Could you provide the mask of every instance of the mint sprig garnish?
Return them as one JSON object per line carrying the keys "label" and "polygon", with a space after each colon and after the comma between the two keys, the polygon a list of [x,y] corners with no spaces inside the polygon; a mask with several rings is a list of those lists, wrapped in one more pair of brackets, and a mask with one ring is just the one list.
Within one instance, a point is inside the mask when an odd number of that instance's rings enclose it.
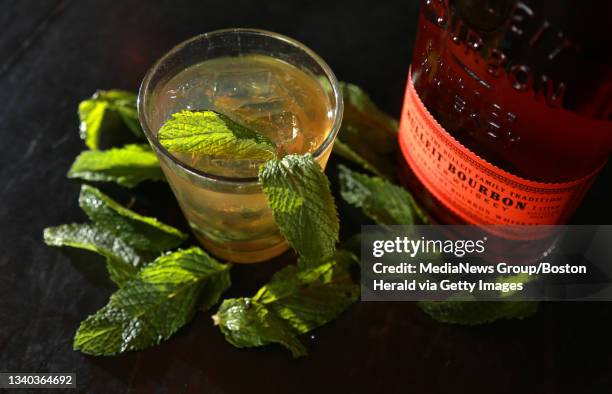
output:
{"label": "mint sprig garnish", "polygon": [[248,159],[256,161],[265,161],[275,157],[275,145],[264,136],[237,123],[226,116],[210,110],[205,111],[182,111],[174,114],[160,129],[157,137],[161,145],[171,152],[176,153],[185,153],[223,157],[230,159]]}
{"label": "mint sprig garnish", "polygon": [[156,257],[160,252],[179,246],[188,236],[173,227],[164,224],[153,218],[144,216],[124,207],[92,186],[83,185],[78,202],[93,223],[63,225],[44,229],[44,241],[51,246],[64,246],[80,248],[101,254],[106,260],[110,278],[120,287],[134,277],[149,259]]}
{"label": "mint sprig garnish", "polygon": [[298,339],[298,335],[308,332],[334,319],[356,301],[359,295],[359,287],[351,277],[350,267],[355,261],[353,255],[345,251],[338,251],[333,258],[318,264],[305,267],[291,265],[276,273],[268,284],[264,286],[251,298],[228,299],[223,302],[213,318],[229,342],[238,347],[255,347],[273,343],[281,344],[291,351],[294,357],[307,355],[306,349]]}
{"label": "mint sprig garnish", "polygon": [[[161,256],[140,271],[136,278],[132,280],[112,295],[107,305],[81,323],[74,340],[74,348],[88,354],[97,355],[113,355],[132,350],[138,350],[156,345],[167,339],[191,320],[199,308],[207,309],[218,301],[221,295],[230,285],[229,269],[232,265],[219,263],[197,247]],[[204,306],[201,302],[202,293],[206,293]]]}
{"label": "mint sprig garnish", "polygon": [[108,129],[115,128],[118,120],[130,129],[135,136],[139,138],[144,138],[139,124],[136,106],[136,94],[129,92],[118,90],[111,90],[109,91],[97,91],[90,99],[83,101],[79,104],[78,112],[80,121],[80,135],[90,149],[99,149],[107,135]]}
{"label": "mint sprig garnish", "polygon": [[143,181],[148,180],[161,181],[165,179],[156,156],[149,146],[145,144],[129,144],[122,147],[105,150],[90,150],[82,152],[75,160],[68,173],[68,177],[92,181],[99,181],[114,182],[125,187],[133,187]]}
{"label": "mint sprig garnish", "polygon": [[282,234],[301,257],[306,260],[318,262],[333,255],[338,238],[339,228],[339,221],[337,215],[337,209],[329,185],[328,179],[310,154],[303,155],[289,155],[279,160],[271,160],[267,162],[260,168],[259,177],[270,208]]}

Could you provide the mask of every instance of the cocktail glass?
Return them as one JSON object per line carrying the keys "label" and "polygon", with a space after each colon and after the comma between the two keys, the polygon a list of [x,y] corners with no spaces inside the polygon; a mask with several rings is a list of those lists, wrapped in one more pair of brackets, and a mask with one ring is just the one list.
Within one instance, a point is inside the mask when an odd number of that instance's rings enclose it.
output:
{"label": "cocktail glass", "polygon": [[[302,71],[319,84],[324,96],[302,97],[301,107],[315,106],[324,97],[326,109],[309,130],[301,130],[321,136],[315,146],[304,146],[303,150],[291,153],[311,152],[315,160],[324,168],[328,159],[341,122],[343,109],[342,93],[336,78],[327,64],[314,52],[299,42],[276,33],[252,29],[227,29],[199,35],[176,46],[155,63],[144,78],[138,96],[139,119],[146,136],[159,159],[161,167],[195,236],[208,251],[221,258],[236,262],[258,262],[267,260],[284,252],[289,247],[275,223],[255,173],[247,164],[243,172],[240,162],[224,162],[220,168],[229,170],[204,170],[195,163],[167,151],[157,140],[157,131],[171,115],[182,110],[197,110],[212,109],[210,94],[218,94],[221,90],[233,92],[242,90],[231,86],[233,77],[241,79],[241,75],[224,74],[223,70],[209,75],[198,71],[198,65],[215,59],[215,69],[220,63],[262,56],[283,61]],[[258,72],[256,79],[266,76]]]}

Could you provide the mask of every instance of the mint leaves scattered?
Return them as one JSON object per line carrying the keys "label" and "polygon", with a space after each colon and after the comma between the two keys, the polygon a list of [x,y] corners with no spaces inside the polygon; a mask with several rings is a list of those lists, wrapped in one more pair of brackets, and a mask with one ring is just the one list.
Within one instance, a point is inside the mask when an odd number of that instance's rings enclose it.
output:
{"label": "mint leaves scattered", "polygon": [[[136,277],[112,295],[107,305],[81,323],[74,340],[74,348],[88,354],[97,355],[113,355],[132,350],[138,350],[156,345],[167,339],[192,319],[198,308],[207,309],[218,301],[223,292],[230,286],[229,270],[232,265],[219,263],[197,247],[161,256],[140,271]],[[200,300],[206,295],[204,303]]]}
{"label": "mint leaves scattered", "polygon": [[[226,300],[215,317],[230,341],[238,346],[254,346],[277,342],[289,347],[296,356],[307,353],[297,336],[333,319],[358,297],[359,287],[350,276],[348,252],[336,252],[339,226],[336,209],[327,179],[310,154],[276,159],[276,148],[268,139],[234,122],[226,116],[210,111],[185,111],[175,114],[159,131],[159,142],[170,151],[178,153],[202,154],[233,159],[246,159],[266,163],[259,169],[262,187],[281,230],[300,255],[300,264],[283,269],[252,298]],[[93,355],[111,355],[152,346],[168,338],[191,319],[197,309],[206,310],[218,302],[221,295],[230,285],[229,265],[221,265],[197,248],[164,255],[149,263],[156,256],[179,245],[187,237],[183,233],[152,218],[141,215],[121,205],[92,186],[83,185],[78,203],[92,222],[59,226],[45,230],[44,239],[49,245],[78,247],[96,252],[105,257],[111,279],[120,286],[107,305],[82,323],[75,337],[74,348]],[[115,114],[128,126],[130,119],[136,120],[135,97],[125,92],[112,91],[99,93],[80,107],[83,136],[91,150],[80,154],[68,173],[69,177],[95,181],[111,181],[131,188],[144,180],[164,178],[153,151],[146,145],[131,144],[100,151],[101,142],[110,131],[104,124]]]}
{"label": "mint leaves scattered", "polygon": [[[399,187],[380,177],[372,177],[352,171],[343,166],[339,166],[339,174],[342,197],[349,203],[361,208],[366,215],[380,225],[412,225],[427,224],[428,220],[409,193]],[[432,318],[440,322],[465,325],[474,325],[488,323],[501,319],[522,319],[532,315],[537,310],[538,302],[513,302],[509,301],[497,302],[475,301],[421,301],[416,304]]]}
{"label": "mint leaves scattered", "polygon": [[201,154],[232,159],[248,159],[256,161],[266,161],[275,157],[275,148],[273,143],[262,135],[255,132],[235,122],[226,116],[210,110],[204,111],[183,111],[173,114],[169,120],[160,128],[158,135],[159,142],[170,152],[179,153]]}
{"label": "mint leaves scattered", "polygon": [[136,106],[136,94],[129,92],[118,90],[112,90],[108,91],[97,91],[91,98],[80,103],[78,110],[80,122],[80,135],[90,149],[99,149],[101,146],[110,129],[116,128],[118,121],[122,122],[136,137],[141,138],[143,137],[138,118]]}
{"label": "mint leaves scattered", "polygon": [[111,280],[120,287],[135,276],[139,269],[143,267],[148,258],[153,258],[163,251],[178,246],[186,239],[187,235],[172,227],[164,224],[153,218],[140,215],[133,211],[126,208],[91,186],[83,185],[79,198],[80,206],[92,221],[92,223],[63,225],[45,229],[43,236],[46,243],[51,246],[66,246],[79,248],[95,252],[106,258],[107,266]]}
{"label": "mint leaves scattered", "polygon": [[307,350],[299,340],[298,335],[308,332],[334,319],[356,301],[359,295],[359,286],[352,280],[350,269],[355,260],[353,255],[345,251],[338,251],[333,258],[318,264],[306,267],[291,265],[276,273],[268,284],[261,288],[253,298],[226,299],[213,318],[229,342],[238,347],[255,347],[277,342],[290,350],[294,357],[307,355]]}
{"label": "mint leaves scattered", "polygon": [[[228,341],[238,347],[253,347],[276,343],[288,348],[295,357],[306,355],[307,351],[299,336],[333,320],[358,299],[360,289],[351,272],[356,259],[350,252],[336,249],[339,227],[336,207],[327,178],[311,155],[277,157],[277,148],[269,139],[214,111],[183,111],[173,115],[159,131],[158,140],[169,152],[196,155],[204,154],[232,160],[249,159],[261,165],[259,175],[262,188],[280,230],[299,255],[298,264],[288,266],[275,274],[253,297],[234,298],[223,301],[213,318]],[[120,287],[102,309],[81,323],[74,340],[74,348],[92,355],[112,355],[153,346],[169,338],[192,319],[197,310],[206,311],[219,302],[222,295],[230,286],[230,264],[221,264],[198,248],[166,252],[177,247],[187,238],[186,234],[151,217],[141,215],[121,205],[95,188],[84,185],[78,203],[92,222],[45,228],[44,239],[48,245],[76,247],[100,254],[105,258],[111,279]],[[376,176],[361,174],[340,166],[341,195],[349,203],[363,209],[364,213],[379,224],[424,224],[427,220],[409,193],[392,183],[396,178],[394,158],[397,153],[397,121],[380,111],[364,91],[354,85],[342,83],[345,106],[344,120],[333,152]],[[135,93],[116,90],[98,92],[79,106],[81,136],[90,150],[79,154],[67,175],[71,178],[93,181],[110,181],[126,187],[134,187],[143,181],[164,179],[155,154],[147,144],[118,145],[107,141],[126,141],[125,135],[114,138],[120,128],[131,130],[126,137],[142,139],[143,135],[138,122]],[[480,324],[504,318],[525,318],[537,310],[537,302],[417,302],[428,315],[439,321],[457,324]]]}
{"label": "mint leaves scattered", "polygon": [[269,205],[282,234],[301,257],[310,261],[320,261],[333,255],[338,238],[339,228],[339,223],[336,206],[331,192],[328,179],[310,154],[304,155],[289,155],[279,160],[272,160],[267,162],[260,168],[259,177]]}
{"label": "mint leaves scattered", "polygon": [[129,144],[122,147],[105,150],[90,150],[82,152],[75,160],[68,173],[68,177],[90,181],[105,181],[114,182],[122,186],[129,187],[133,187],[143,181],[148,180],[161,181],[165,179],[156,156],[149,146],[145,144]]}

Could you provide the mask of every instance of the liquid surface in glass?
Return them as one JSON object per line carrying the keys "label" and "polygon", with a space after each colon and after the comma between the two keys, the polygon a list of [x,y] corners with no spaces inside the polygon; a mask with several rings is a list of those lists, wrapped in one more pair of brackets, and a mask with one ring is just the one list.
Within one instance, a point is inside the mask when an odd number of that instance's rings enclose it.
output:
{"label": "liquid surface in glass", "polygon": [[[155,104],[158,113],[154,117],[154,129],[158,130],[171,114],[183,110],[215,110],[264,135],[276,144],[279,155],[313,153],[325,140],[331,129],[332,123],[331,103],[318,78],[282,60],[268,56],[255,54],[236,57],[225,57],[208,60],[190,67],[179,73],[164,84]],[[207,173],[232,177],[252,177],[257,175],[259,163],[248,160],[229,160],[205,154],[201,155],[173,154],[181,161],[197,169]]]}

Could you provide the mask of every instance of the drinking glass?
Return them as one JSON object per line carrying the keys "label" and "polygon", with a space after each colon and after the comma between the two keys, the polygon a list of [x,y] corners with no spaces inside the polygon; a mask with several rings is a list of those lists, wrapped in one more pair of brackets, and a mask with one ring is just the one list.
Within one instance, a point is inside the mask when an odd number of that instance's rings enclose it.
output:
{"label": "drinking glass", "polygon": [[262,55],[282,60],[313,77],[320,85],[329,100],[329,109],[326,113],[330,127],[326,136],[311,153],[316,161],[324,168],[328,159],[342,119],[343,105],[341,89],[335,76],[327,64],[311,50],[295,40],[273,32],[251,29],[224,29],[196,36],[176,46],[155,63],[147,73],[140,88],[138,98],[138,110],[141,126],[160,163],[162,169],[195,236],[208,251],[221,258],[240,263],[265,261],[282,253],[288,248],[288,244],[279,231],[257,178],[253,176],[230,176],[201,171],[174,156],[161,145],[157,138],[158,130],[171,115],[182,110],[203,109],[190,105],[197,96],[197,74],[182,92],[186,100],[166,100],[167,83],[188,68],[208,60],[249,55]]}

